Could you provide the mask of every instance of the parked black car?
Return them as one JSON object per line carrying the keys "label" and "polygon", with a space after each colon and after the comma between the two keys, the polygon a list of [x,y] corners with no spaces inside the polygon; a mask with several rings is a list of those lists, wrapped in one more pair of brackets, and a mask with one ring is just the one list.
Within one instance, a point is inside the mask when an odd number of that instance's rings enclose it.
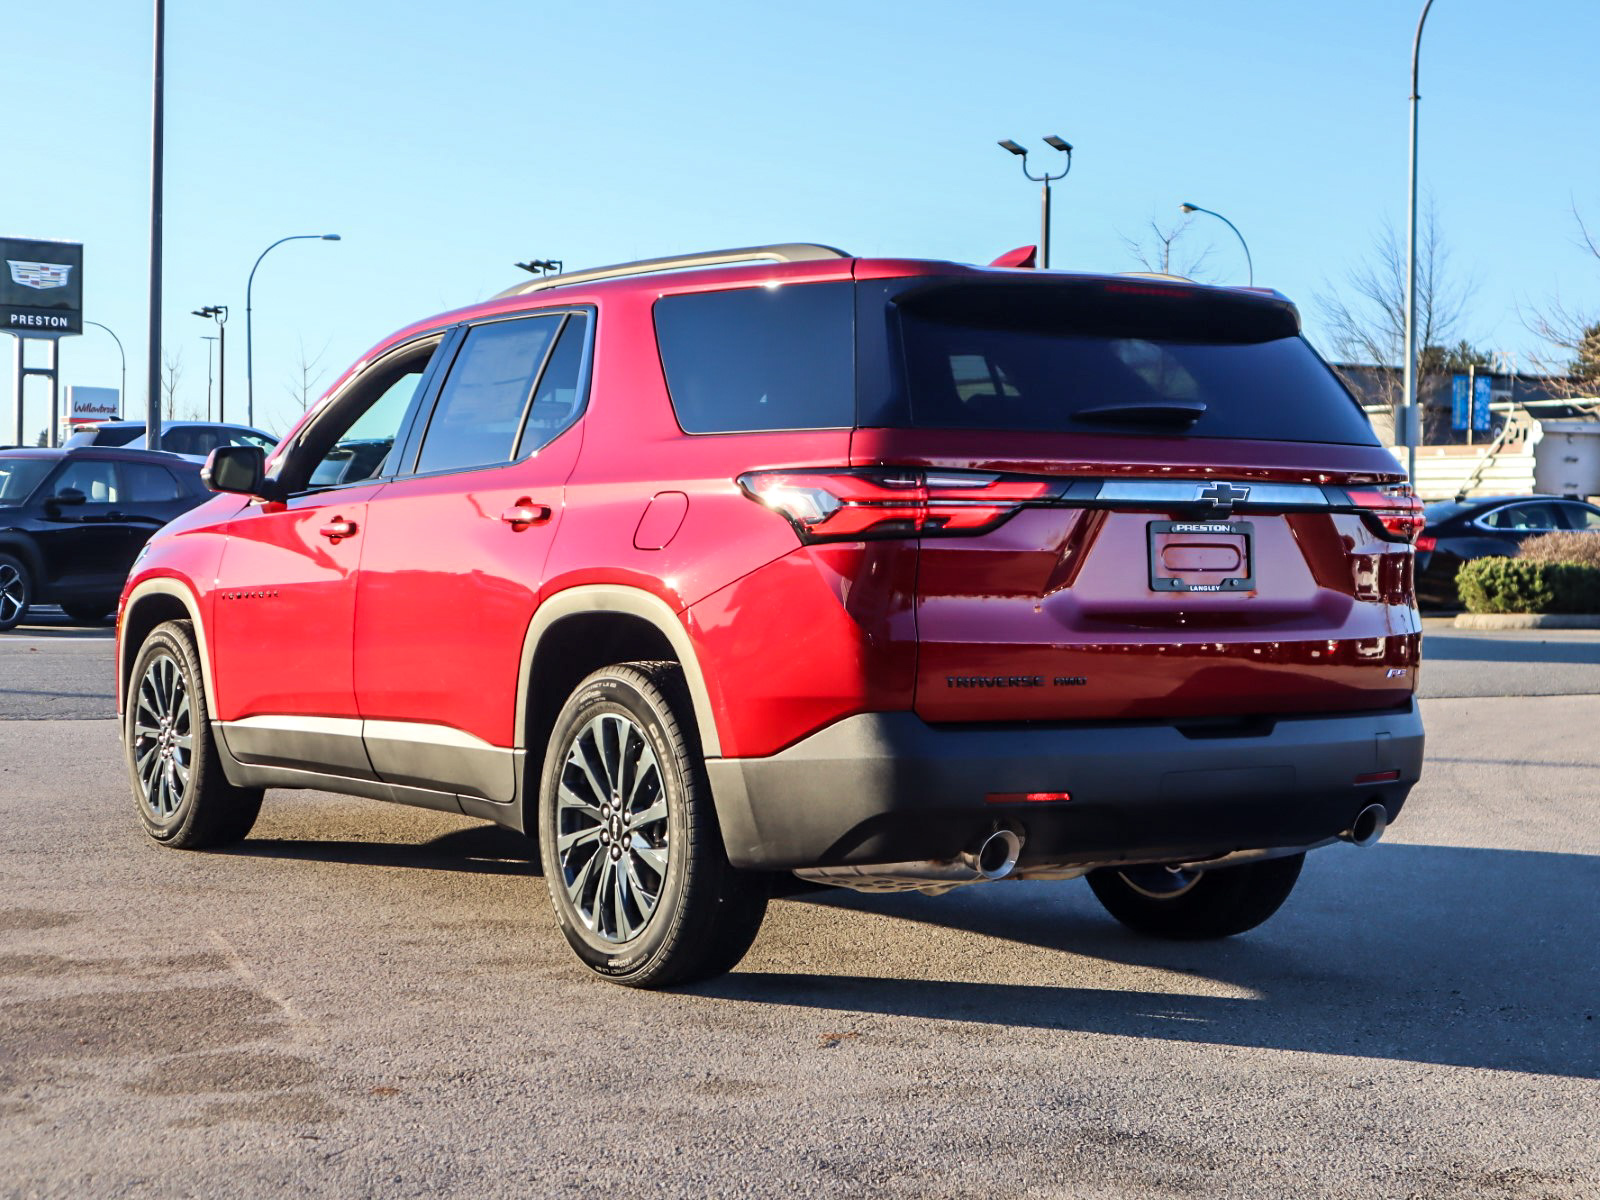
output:
{"label": "parked black car", "polygon": [[57,603],[77,621],[100,621],[114,612],[124,580],[140,549],[158,528],[210,497],[200,481],[200,465],[174,454],[93,447],[57,449],[0,449],[0,632],[16,626],[33,603]]}
{"label": "parked black car", "polygon": [[1600,508],[1582,501],[1550,495],[1505,495],[1435,503],[1425,507],[1425,528],[1416,543],[1416,579],[1419,607],[1453,610],[1461,608],[1455,578],[1462,563],[1475,558],[1514,555],[1523,540],[1540,534],[1559,531],[1576,531],[1600,534]]}
{"label": "parked black car", "polygon": [[[161,450],[202,461],[218,446],[243,445],[258,446],[270,454],[278,439],[263,431],[242,425],[216,422],[184,421],[167,421],[162,424]],[[146,424],[142,421],[103,421],[74,431],[65,443],[69,449],[84,446],[124,446],[131,449],[147,449]]]}

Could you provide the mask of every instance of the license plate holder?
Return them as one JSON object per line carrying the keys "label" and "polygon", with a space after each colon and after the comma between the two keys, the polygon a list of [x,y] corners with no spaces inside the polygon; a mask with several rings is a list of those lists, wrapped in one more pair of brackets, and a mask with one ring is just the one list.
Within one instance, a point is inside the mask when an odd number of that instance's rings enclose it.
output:
{"label": "license plate holder", "polygon": [[1149,581],[1151,590],[1159,592],[1188,592],[1227,593],[1253,590],[1255,586],[1253,541],[1254,529],[1250,521],[1150,521],[1147,526]]}

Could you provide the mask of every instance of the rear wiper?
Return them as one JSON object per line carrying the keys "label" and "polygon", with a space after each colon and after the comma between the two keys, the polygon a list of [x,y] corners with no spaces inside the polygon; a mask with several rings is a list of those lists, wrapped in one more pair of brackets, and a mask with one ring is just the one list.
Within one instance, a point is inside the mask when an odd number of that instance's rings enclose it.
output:
{"label": "rear wiper", "polygon": [[1203,401],[1174,399],[1159,401],[1139,401],[1102,404],[1079,409],[1073,414],[1076,419],[1092,422],[1112,423],[1176,425],[1189,425],[1199,420],[1208,409]]}

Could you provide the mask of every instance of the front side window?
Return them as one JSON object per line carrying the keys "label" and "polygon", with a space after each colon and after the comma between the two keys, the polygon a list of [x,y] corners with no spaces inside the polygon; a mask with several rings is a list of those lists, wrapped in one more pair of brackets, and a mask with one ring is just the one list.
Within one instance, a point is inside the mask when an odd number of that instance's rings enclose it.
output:
{"label": "front side window", "polygon": [[392,469],[396,442],[433,357],[444,338],[433,336],[385,355],[354,380],[298,438],[282,469],[281,480],[290,492],[369,481]]}
{"label": "front side window", "polygon": [[1492,529],[1523,532],[1556,530],[1562,527],[1552,504],[1539,502],[1530,502],[1510,505],[1493,511],[1482,518],[1483,524]]}
{"label": "front side window", "polygon": [[1564,504],[1560,506],[1567,520],[1568,527],[1573,530],[1600,534],[1600,512],[1577,504]]}
{"label": "front side window", "polygon": [[51,485],[51,494],[57,496],[70,491],[81,492],[89,504],[105,504],[117,502],[121,498],[115,466],[111,461],[90,461],[70,462],[60,473]]}
{"label": "front side window", "polygon": [[562,314],[496,322],[471,328],[442,386],[423,441],[416,468],[418,474],[493,465],[510,461],[529,401],[549,351],[563,324]]}

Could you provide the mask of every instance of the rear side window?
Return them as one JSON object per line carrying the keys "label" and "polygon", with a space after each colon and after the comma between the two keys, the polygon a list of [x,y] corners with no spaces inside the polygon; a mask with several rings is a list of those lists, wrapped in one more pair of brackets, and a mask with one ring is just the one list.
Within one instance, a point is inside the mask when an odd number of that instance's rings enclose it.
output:
{"label": "rear side window", "polygon": [[853,284],[827,282],[667,296],[656,302],[654,316],[662,362],[678,424],[687,433],[719,433],[852,427],[855,410]]}
{"label": "rear side window", "polygon": [[510,462],[524,413],[545,359],[562,325],[562,314],[492,323],[471,328],[442,387],[423,442],[416,470],[418,474]]}
{"label": "rear side window", "polygon": [[583,313],[574,313],[569,316],[539,378],[516,453],[519,458],[545,446],[576,420],[585,405],[583,367],[587,320]]}
{"label": "rear side window", "polygon": [[1120,293],[1103,299],[1085,290],[970,285],[935,289],[927,299],[911,296],[900,307],[898,324],[903,355],[904,400],[889,422],[928,428],[1131,434],[1377,445],[1377,440],[1358,405],[1297,331],[1288,311],[1228,295]]}
{"label": "rear side window", "polygon": [[157,503],[175,500],[181,495],[176,477],[163,468],[148,464],[122,463],[119,467],[128,503]]}

